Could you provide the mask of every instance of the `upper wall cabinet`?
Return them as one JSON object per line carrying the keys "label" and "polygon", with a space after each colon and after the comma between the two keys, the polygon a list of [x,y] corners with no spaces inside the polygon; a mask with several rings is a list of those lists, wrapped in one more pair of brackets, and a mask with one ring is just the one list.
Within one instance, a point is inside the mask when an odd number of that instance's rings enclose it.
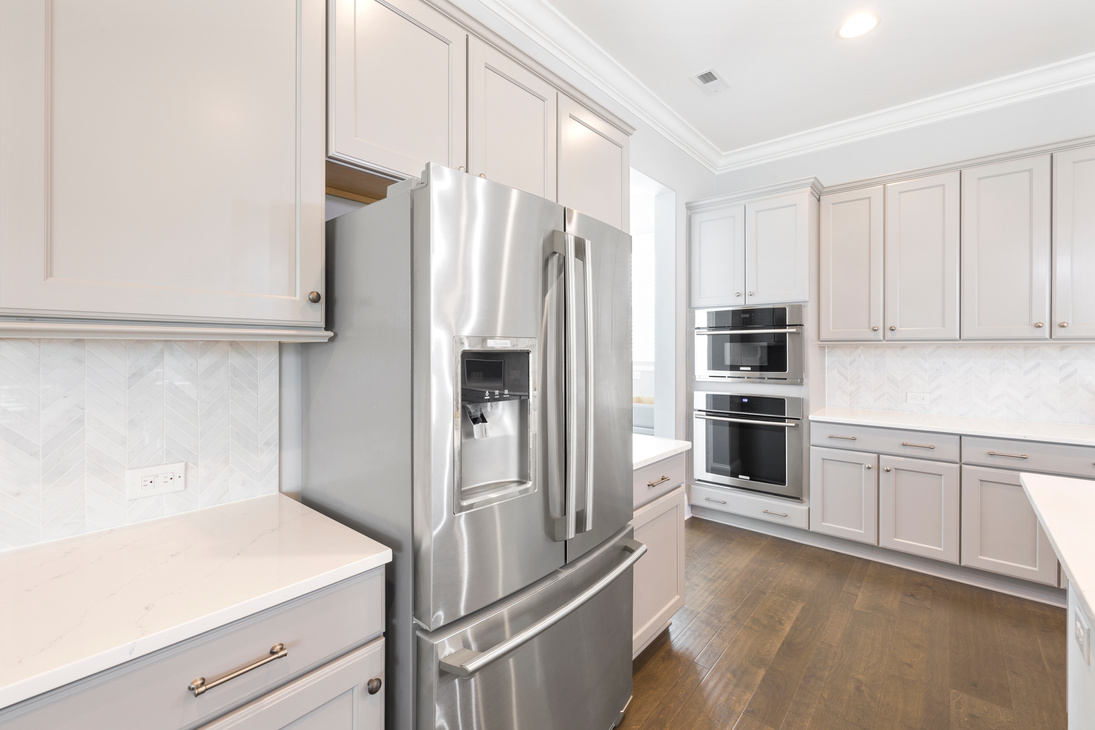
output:
{"label": "upper wall cabinet", "polygon": [[740,196],[690,203],[691,303],[694,308],[771,304],[808,301],[810,291],[810,251],[816,239],[818,227],[818,201],[813,185],[788,194],[745,200]]}
{"label": "upper wall cabinet", "polygon": [[1054,226],[1053,318],[1052,337],[1056,339],[1095,338],[1095,288],[1092,284],[1092,274],[1095,270],[1095,145],[1058,153],[1053,156],[1054,174]]}
{"label": "upper wall cabinet", "polygon": [[397,177],[419,177],[428,161],[459,169],[467,165],[467,34],[464,28],[420,0],[331,0],[329,4],[328,131],[328,154],[333,158],[356,164],[366,163],[375,170]]}
{"label": "upper wall cabinet", "polygon": [[883,187],[875,187],[821,196],[820,204],[820,339],[827,340],[877,341],[883,339],[882,325],[883,319]]}
{"label": "upper wall cabinet", "polygon": [[1050,337],[1050,219],[1050,155],[1041,155],[962,170],[962,233],[961,256],[962,338],[967,339],[1046,339]]}
{"label": "upper wall cabinet", "polygon": [[482,40],[472,37],[469,41],[469,172],[556,201],[557,171],[557,90],[547,82],[516,61]]}
{"label": "upper wall cabinet", "polygon": [[745,305],[745,205],[733,205],[693,213],[690,219],[691,259],[691,304],[696,308]]}
{"label": "upper wall cabinet", "polygon": [[885,336],[887,340],[959,339],[959,285],[960,181],[958,171],[885,186]]}
{"label": "upper wall cabinet", "polygon": [[559,93],[559,128],[558,202],[625,231],[629,228],[629,186],[630,178],[629,135],[572,99]]}
{"label": "upper wall cabinet", "polygon": [[47,3],[36,0],[6,0],[0,6],[0,210],[0,314],[21,316],[321,327],[323,304],[309,301],[309,292],[323,294],[324,0],[162,0],[89,0]]}

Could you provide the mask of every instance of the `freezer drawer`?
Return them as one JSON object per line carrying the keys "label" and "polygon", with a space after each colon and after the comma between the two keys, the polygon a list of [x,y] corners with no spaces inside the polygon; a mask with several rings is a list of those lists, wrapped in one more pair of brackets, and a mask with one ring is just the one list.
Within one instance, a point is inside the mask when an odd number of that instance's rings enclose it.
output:
{"label": "freezer drawer", "polygon": [[[630,526],[584,558],[529,589],[436,632],[418,632],[418,727],[458,730],[607,730],[617,724],[631,695],[631,643],[633,571],[630,566],[646,549],[634,541]],[[476,663],[493,656],[490,650],[544,623],[547,629],[478,669]],[[551,616],[566,615],[553,624]]]}

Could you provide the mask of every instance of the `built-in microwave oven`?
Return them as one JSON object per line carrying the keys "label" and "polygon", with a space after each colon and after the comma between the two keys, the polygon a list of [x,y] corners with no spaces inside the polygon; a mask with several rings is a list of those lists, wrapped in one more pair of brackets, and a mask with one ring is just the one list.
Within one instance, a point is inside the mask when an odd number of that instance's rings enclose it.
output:
{"label": "built-in microwave oven", "polygon": [[697,482],[722,486],[742,488],[793,499],[801,499],[803,492],[803,399],[794,397],[748,395],[706,392],[695,392],[694,397],[694,474]]}
{"label": "built-in microwave oven", "polygon": [[786,305],[769,307],[741,308],[696,311],[695,346],[696,377],[701,380],[720,380],[729,379],[800,384],[804,381],[803,305]]}

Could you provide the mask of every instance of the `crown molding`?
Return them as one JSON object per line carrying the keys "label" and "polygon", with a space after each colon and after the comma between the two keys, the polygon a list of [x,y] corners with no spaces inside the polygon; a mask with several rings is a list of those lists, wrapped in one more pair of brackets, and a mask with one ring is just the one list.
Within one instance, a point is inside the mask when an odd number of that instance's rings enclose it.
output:
{"label": "crown molding", "polygon": [[711,208],[715,208],[734,203],[761,198],[766,198],[784,194],[809,190],[815,199],[820,198],[821,194],[828,191],[816,177],[808,177],[743,191],[738,191],[696,201],[686,203],[686,207],[689,212],[695,212]]}
{"label": "crown molding", "polygon": [[495,30],[562,75],[568,70],[581,79],[576,85],[594,96],[604,97],[661,134],[712,173],[724,173],[839,146],[864,139],[986,111],[1095,83],[1095,52],[790,135],[729,151],[722,151],[545,0],[449,0],[464,11],[485,22],[484,14],[493,15]]}

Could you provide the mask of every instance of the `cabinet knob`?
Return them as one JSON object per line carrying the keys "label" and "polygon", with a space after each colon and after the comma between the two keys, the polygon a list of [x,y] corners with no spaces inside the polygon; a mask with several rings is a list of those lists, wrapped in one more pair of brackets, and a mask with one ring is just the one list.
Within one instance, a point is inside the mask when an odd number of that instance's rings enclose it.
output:
{"label": "cabinet knob", "polygon": [[741,292],[735,292],[735,295],[733,295],[737,298],[739,298],[743,295],[742,294]]}
{"label": "cabinet knob", "polygon": [[466,170],[465,166],[459,166],[457,171],[466,172]]}
{"label": "cabinet knob", "polygon": [[892,325],[890,325],[888,329],[892,332],[896,331],[896,326]]}
{"label": "cabinet knob", "polygon": [[753,297],[755,293],[753,291],[749,291],[748,294],[748,296]]}
{"label": "cabinet knob", "polygon": [[481,173],[477,176],[480,178],[486,178],[485,173]]}
{"label": "cabinet knob", "polygon": [[892,471],[891,467],[884,467],[884,471],[886,472],[890,472]]}
{"label": "cabinet knob", "polygon": [[367,681],[367,690],[370,695],[374,695],[379,692],[382,686],[382,680],[379,678],[373,678]]}
{"label": "cabinet knob", "polygon": [[1044,323],[1042,322],[1038,322],[1034,323],[1034,325],[1035,328],[1042,328],[1044,327]]}
{"label": "cabinet knob", "polygon": [[1061,328],[1067,328],[1069,325],[1069,323],[1067,322],[1060,322],[1058,326]]}
{"label": "cabinet knob", "polygon": [[873,465],[869,464],[866,464],[864,465],[867,470],[869,470],[873,469]]}
{"label": "cabinet knob", "polygon": [[877,326],[872,326],[872,331],[878,331],[879,329],[879,327]]}
{"label": "cabinet knob", "polygon": [[312,303],[319,303],[321,300],[321,294],[317,291],[311,291],[308,296],[308,300]]}

